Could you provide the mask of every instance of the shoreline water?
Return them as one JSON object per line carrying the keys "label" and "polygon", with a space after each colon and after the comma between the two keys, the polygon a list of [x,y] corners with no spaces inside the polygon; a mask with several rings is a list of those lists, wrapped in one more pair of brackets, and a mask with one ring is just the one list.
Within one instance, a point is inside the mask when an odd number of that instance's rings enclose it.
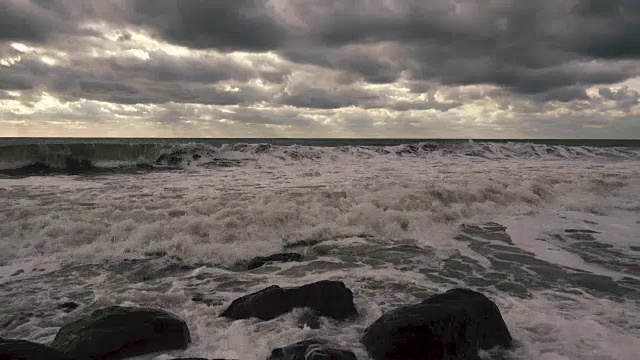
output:
{"label": "shoreline water", "polygon": [[[368,359],[358,341],[364,329],[391,308],[424,300],[427,296],[456,287],[469,287],[490,295],[500,308],[519,346],[509,355],[515,360],[634,360],[640,350],[633,340],[640,336],[637,325],[640,320],[640,248],[636,238],[640,230],[640,162],[631,150],[469,142],[451,145],[348,146],[342,147],[180,144],[169,147],[161,163],[176,163],[179,170],[105,174],[98,176],[52,175],[0,178],[0,326],[0,336],[50,343],[59,327],[99,307],[115,305],[158,307],[179,315],[193,330],[193,345],[186,351],[144,358],[162,360],[175,356],[264,360],[273,349],[312,337],[325,338],[355,351],[362,360]],[[297,328],[298,312],[268,321],[220,319],[219,314],[236,298],[272,285],[295,286],[322,280],[342,280],[353,292],[360,318],[342,325],[323,319],[319,330]],[[270,264],[251,270],[241,266],[254,258],[284,252],[300,252],[303,261]],[[57,306],[72,300],[80,306],[68,314]]]}

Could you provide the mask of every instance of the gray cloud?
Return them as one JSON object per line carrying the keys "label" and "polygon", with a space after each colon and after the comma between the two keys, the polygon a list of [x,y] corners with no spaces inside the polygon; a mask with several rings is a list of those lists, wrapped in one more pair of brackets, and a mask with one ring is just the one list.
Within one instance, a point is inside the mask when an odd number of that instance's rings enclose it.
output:
{"label": "gray cloud", "polygon": [[[390,2],[379,0],[316,0],[303,1],[283,0],[260,1],[254,0],[144,0],[78,1],[74,0],[28,1],[8,0],[7,12],[0,16],[0,38],[44,41],[48,35],[68,31],[82,20],[103,20],[145,27],[169,42],[195,48],[205,48],[226,51],[277,51],[296,63],[308,63],[355,73],[370,83],[392,83],[402,77],[451,85],[494,84],[522,94],[543,93],[555,89],[580,85],[616,83],[639,74],[637,62],[624,65],[615,60],[637,59],[640,54],[640,3],[635,0],[614,0],[603,3],[595,0],[576,0],[570,3],[553,0],[530,1],[520,0],[498,0],[487,3],[470,0],[454,1],[448,0]],[[182,75],[160,72],[152,67],[164,64],[147,64],[149,70],[166,77],[188,76],[192,64],[183,64]],[[601,69],[595,69],[590,66],[592,60],[600,61]]]}
{"label": "gray cloud", "polygon": [[0,40],[23,40],[35,42],[43,42],[50,33],[65,31],[68,27],[59,15],[44,8],[38,6],[29,1],[11,0],[7,0],[3,2],[3,10],[0,16]]}
{"label": "gray cloud", "polygon": [[543,101],[551,101],[570,102],[576,100],[591,100],[587,93],[585,89],[580,87],[574,86],[569,87],[553,89],[547,92],[540,95],[539,98]]}
{"label": "gray cloud", "polygon": [[[595,121],[594,111],[632,119],[640,112],[637,90],[610,87],[640,74],[640,0],[538,0],[430,0],[303,0],[4,0],[0,13],[0,92],[3,100],[15,99],[32,106],[45,92],[69,104],[81,99],[106,103],[142,106],[152,104],[168,109],[163,118],[185,119],[193,116],[191,104],[234,108],[233,113],[208,110],[211,115],[246,124],[305,127],[319,129],[315,116],[321,114],[349,131],[390,131],[407,134],[439,123],[418,120],[425,112],[450,122],[465,115],[464,110],[474,106],[473,112],[492,119],[502,115],[510,119],[522,118],[522,126],[556,131],[547,122],[558,121],[557,113],[583,120],[556,125],[592,130],[612,123]],[[23,53],[8,45],[15,41],[34,47]],[[176,53],[163,48],[167,43],[180,46]],[[518,123],[505,122],[500,126],[516,128]]]}
{"label": "gray cloud", "polygon": [[194,48],[215,48],[229,51],[234,50],[261,51],[274,49],[285,41],[286,32],[270,15],[265,1],[253,0],[237,0],[231,1],[219,0],[130,0],[131,10],[128,20],[137,25],[147,26],[151,28],[168,41]]}

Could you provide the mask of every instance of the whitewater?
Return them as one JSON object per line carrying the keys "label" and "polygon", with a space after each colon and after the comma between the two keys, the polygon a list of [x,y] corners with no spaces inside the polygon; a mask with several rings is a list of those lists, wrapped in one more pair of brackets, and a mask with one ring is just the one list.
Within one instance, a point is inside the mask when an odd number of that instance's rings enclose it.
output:
{"label": "whitewater", "polygon": [[[466,287],[486,293],[499,307],[517,345],[509,355],[514,360],[637,360],[640,349],[640,147],[476,142],[394,144],[390,145],[344,144],[325,146],[304,144],[240,143],[214,144],[191,142],[138,144],[0,144],[0,337],[27,339],[48,344],[61,326],[99,307],[111,305],[158,307],[184,318],[192,332],[193,344],[185,351],[167,352],[139,359],[166,360],[177,356],[237,359],[265,359],[272,349],[310,338],[325,338],[354,351],[359,359],[369,359],[359,340],[365,328],[387,311],[455,287]],[[341,280],[352,290],[359,317],[345,323],[323,318],[321,329],[298,328],[296,311],[269,321],[224,319],[218,315],[236,298],[272,285],[295,286],[321,280]],[[248,271],[245,264],[254,257],[294,251],[303,255],[303,261],[270,264]],[[59,306],[70,300],[81,306],[70,312]]]}

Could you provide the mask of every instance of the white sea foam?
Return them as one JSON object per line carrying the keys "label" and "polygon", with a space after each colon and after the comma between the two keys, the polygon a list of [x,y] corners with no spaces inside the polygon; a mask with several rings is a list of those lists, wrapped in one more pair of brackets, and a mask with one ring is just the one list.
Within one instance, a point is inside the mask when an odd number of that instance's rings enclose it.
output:
{"label": "white sea foam", "polygon": [[[375,240],[387,245],[412,243],[435,251],[435,259],[457,252],[476,258],[483,266],[490,267],[489,261],[453,239],[460,223],[498,222],[505,225],[515,244],[546,261],[616,278],[639,277],[589,263],[552,241],[541,241],[570,228],[592,228],[604,234],[599,240],[627,248],[636,244],[640,228],[640,162],[632,157],[609,159],[596,149],[530,146],[488,146],[482,157],[463,154],[484,145],[461,144],[465,151],[427,150],[421,155],[401,155],[407,146],[386,147],[382,157],[375,148],[359,147],[341,148],[285,147],[257,150],[257,145],[227,145],[195,160],[200,166],[223,153],[230,161],[252,159],[241,166],[227,167],[188,166],[189,170],[86,177],[56,176],[0,179],[0,285],[18,280],[49,295],[37,298],[46,308],[78,291],[92,290],[92,305],[125,304],[163,307],[186,319],[194,333],[194,344],[182,356],[264,359],[271,349],[313,336],[327,338],[354,350],[361,359],[367,358],[358,340],[364,328],[388,309],[420,299],[413,293],[402,293],[392,283],[428,293],[445,290],[451,286],[432,282],[416,269],[398,269],[391,266],[328,269],[295,273],[297,263],[281,264],[279,273],[257,274],[234,273],[219,266],[282,250],[285,244],[306,240],[330,240],[326,246],[359,246]],[[585,293],[568,294],[550,290],[533,292],[533,298],[523,299],[499,292],[492,294],[520,345],[514,356],[521,360],[612,359],[633,360],[639,352],[640,310],[636,301],[617,302]],[[341,279],[354,291],[360,318],[346,324],[326,322],[321,330],[300,329],[295,326],[296,313],[266,322],[247,320],[233,322],[218,318],[219,311],[234,298],[271,284],[298,285],[323,279]],[[191,264],[205,263],[192,272],[162,280],[162,287],[135,282],[116,282],[107,271],[94,275],[80,273],[61,290],[55,283],[33,284],[44,275],[61,268],[59,264],[110,264],[160,251]],[[50,341],[58,326],[77,315],[56,314],[52,319],[32,319],[5,335]],[[212,307],[190,300],[195,290],[222,300]],[[0,299],[18,314],[34,299],[4,298]],[[247,283],[237,288],[219,289],[223,276]],[[372,290],[371,281],[389,285]],[[328,255],[319,260],[339,261]],[[20,269],[27,271],[14,277],[10,276]],[[167,359],[166,354],[146,358]]]}

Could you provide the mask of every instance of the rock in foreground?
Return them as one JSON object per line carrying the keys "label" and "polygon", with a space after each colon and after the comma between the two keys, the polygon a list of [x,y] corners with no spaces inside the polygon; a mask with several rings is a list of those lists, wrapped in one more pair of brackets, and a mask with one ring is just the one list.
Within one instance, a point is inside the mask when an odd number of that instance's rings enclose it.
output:
{"label": "rock in foreground", "polygon": [[0,359],[5,360],[70,360],[72,359],[55,349],[49,347],[45,345],[24,340],[4,339],[0,338]]}
{"label": "rock in foreground", "polygon": [[482,294],[473,290],[456,288],[449,290],[441,294],[435,295],[423,301],[422,304],[441,304],[451,306],[458,306],[467,310],[471,317],[472,322],[477,328],[477,333],[479,342],[478,346],[482,349],[487,350],[497,346],[505,348],[511,347],[512,343],[512,338],[507,326],[503,319],[499,309],[495,303]]}
{"label": "rock in foreground", "polygon": [[351,351],[332,347],[325,340],[306,340],[286,347],[273,350],[268,360],[351,360],[356,360],[356,356]]}
{"label": "rock in foreground", "polygon": [[471,323],[469,313],[462,308],[454,306],[426,305],[419,304],[396,309],[385,314],[370,326],[366,331],[361,341],[373,359],[380,360],[420,359],[427,360],[478,360],[477,336]]}
{"label": "rock in foreground", "polygon": [[86,317],[64,326],[60,329],[51,346],[70,357],[78,359],[112,359],[130,357],[162,351],[186,348],[191,339],[189,330],[185,322],[174,315],[164,311],[155,309],[133,308],[113,306],[97,310]]}
{"label": "rock in foreground", "polygon": [[460,289],[453,289],[425,300],[420,304],[399,308],[385,314],[367,328],[361,341],[373,359],[380,360],[400,359],[449,360],[478,360],[478,348],[489,349],[496,346],[510,347],[512,339],[496,305],[483,295],[472,290]]}
{"label": "rock in foreground", "polygon": [[353,302],[353,293],[342,282],[334,281],[322,281],[315,283],[309,284],[294,288],[282,288],[278,286],[271,286],[255,293],[236,299],[221,315],[233,319],[258,318],[262,320],[270,320],[288,312],[295,308],[309,308],[313,310],[320,316],[324,316],[339,320],[345,320],[358,314]]}

